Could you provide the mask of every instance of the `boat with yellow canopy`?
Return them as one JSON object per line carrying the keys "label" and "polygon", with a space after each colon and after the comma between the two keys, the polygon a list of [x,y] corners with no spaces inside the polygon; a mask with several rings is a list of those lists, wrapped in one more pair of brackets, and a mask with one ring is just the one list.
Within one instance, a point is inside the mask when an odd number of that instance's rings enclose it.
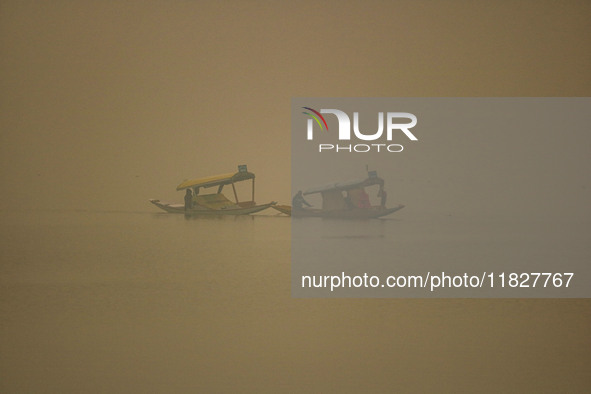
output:
{"label": "boat with yellow canopy", "polygon": [[[255,203],[255,174],[247,171],[247,165],[239,165],[237,173],[230,173],[196,179],[187,180],[178,185],[176,191],[186,190],[185,204],[175,204],[167,203],[154,199],[149,200],[152,204],[165,211],[171,213],[181,213],[193,215],[245,215],[259,212],[276,204],[275,202],[259,205]],[[235,183],[250,180],[252,184],[251,200],[243,201],[239,200]],[[225,186],[231,186],[234,202],[227,198],[222,192]],[[217,187],[216,193],[202,194],[200,189],[207,189]]]}

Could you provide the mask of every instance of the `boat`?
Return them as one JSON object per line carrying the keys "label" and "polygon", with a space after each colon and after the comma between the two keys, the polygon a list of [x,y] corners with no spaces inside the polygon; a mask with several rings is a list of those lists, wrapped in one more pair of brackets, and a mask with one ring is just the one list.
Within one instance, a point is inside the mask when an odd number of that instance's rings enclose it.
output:
{"label": "boat", "polygon": [[[302,193],[304,196],[309,195],[320,194],[322,198],[322,208],[308,207],[292,207],[292,216],[297,217],[317,217],[363,219],[383,217],[402,209],[405,205],[399,204],[390,208],[386,207],[386,194],[384,188],[384,180],[376,175],[376,171],[369,171],[367,179],[353,180],[333,183],[326,185],[309,189]],[[368,195],[364,188],[373,186],[377,186],[378,190],[377,196],[382,198],[380,205],[371,205]]]}
{"label": "boat", "polygon": [[[189,190],[186,195],[192,195],[192,203],[190,209],[185,209],[185,204],[176,204],[164,202],[157,199],[149,199],[152,204],[169,213],[178,213],[190,215],[246,215],[262,211],[270,207],[274,206],[277,202],[271,202],[259,205],[255,204],[255,174],[248,171],[246,165],[240,165],[237,172],[184,181],[176,187],[176,191]],[[252,199],[249,201],[240,201],[237,193],[235,184],[240,182],[252,180]],[[229,200],[222,192],[225,187],[231,185],[234,197],[234,201]],[[208,194],[202,194],[200,189],[208,189],[213,187],[217,187],[216,192]]]}

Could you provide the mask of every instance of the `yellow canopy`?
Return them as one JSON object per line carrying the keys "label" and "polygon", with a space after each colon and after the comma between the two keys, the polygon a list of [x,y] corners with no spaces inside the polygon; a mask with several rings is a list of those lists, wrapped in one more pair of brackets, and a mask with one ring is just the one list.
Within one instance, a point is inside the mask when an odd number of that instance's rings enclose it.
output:
{"label": "yellow canopy", "polygon": [[202,178],[189,180],[183,182],[177,186],[176,190],[181,190],[189,188],[200,187],[206,188],[216,186],[230,184],[236,182],[255,178],[254,173],[246,172],[239,172],[233,173],[224,174]]}

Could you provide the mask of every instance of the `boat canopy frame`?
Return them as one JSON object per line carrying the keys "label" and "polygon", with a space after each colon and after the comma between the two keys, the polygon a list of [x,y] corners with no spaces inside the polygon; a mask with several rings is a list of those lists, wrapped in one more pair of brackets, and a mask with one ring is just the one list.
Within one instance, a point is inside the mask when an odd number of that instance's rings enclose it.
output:
{"label": "boat canopy frame", "polygon": [[241,203],[238,198],[238,197],[234,183],[248,180],[252,180],[252,198],[251,203],[254,203],[255,199],[255,174],[241,169],[241,170],[235,173],[230,173],[195,179],[187,180],[178,185],[176,189],[178,191],[188,189],[208,188],[218,186],[217,194],[221,194],[224,186],[228,185],[232,185],[232,188],[236,204]]}

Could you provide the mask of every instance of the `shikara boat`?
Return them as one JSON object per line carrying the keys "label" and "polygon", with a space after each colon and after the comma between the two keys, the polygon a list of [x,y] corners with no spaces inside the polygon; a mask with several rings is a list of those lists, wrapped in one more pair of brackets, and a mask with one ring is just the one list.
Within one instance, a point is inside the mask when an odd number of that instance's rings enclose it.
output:
{"label": "shikara boat", "polygon": [[[378,177],[375,171],[370,171],[367,179],[333,183],[328,185],[313,188],[306,190],[303,194],[304,196],[309,195],[320,194],[322,198],[322,208],[309,207],[297,208],[292,208],[292,216],[297,217],[318,217],[341,218],[376,218],[386,216],[401,209],[405,206],[400,204],[390,208],[386,207],[386,194],[384,188],[384,180]],[[377,196],[381,198],[380,205],[372,205],[365,188],[374,186],[378,187]]]}
{"label": "shikara boat", "polygon": [[[259,212],[276,204],[276,202],[271,202],[266,204],[258,205],[254,202],[255,188],[255,174],[248,171],[246,166],[240,165],[237,172],[184,181],[175,188],[179,191],[184,190],[191,190],[186,193],[191,195],[192,202],[187,210],[184,204],[178,204],[166,203],[156,199],[149,199],[151,203],[169,213],[179,213],[191,215],[245,215]],[[252,180],[252,199],[249,201],[240,201],[236,189],[235,183]],[[234,197],[234,201],[229,200],[222,192],[225,187],[231,185]],[[204,194],[200,193],[201,189],[208,189],[213,187],[217,187],[216,193]]]}

